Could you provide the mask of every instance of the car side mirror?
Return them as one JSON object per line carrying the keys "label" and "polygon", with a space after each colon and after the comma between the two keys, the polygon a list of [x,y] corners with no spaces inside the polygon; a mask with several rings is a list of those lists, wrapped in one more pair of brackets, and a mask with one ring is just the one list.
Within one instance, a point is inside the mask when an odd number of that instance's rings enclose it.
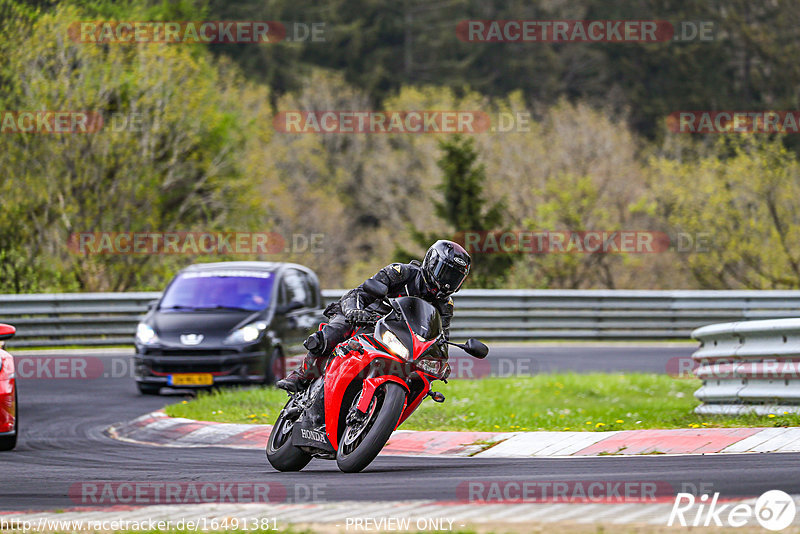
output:
{"label": "car side mirror", "polygon": [[149,311],[154,309],[158,304],[159,300],[157,299],[156,299],[148,302],[147,306],[147,310]]}
{"label": "car side mirror", "polygon": [[0,323],[0,341],[10,339],[15,335],[16,331],[15,327],[7,324]]}
{"label": "car side mirror", "polygon": [[365,291],[372,296],[376,298],[381,299],[385,298],[388,293],[388,287],[383,283],[377,280],[370,278],[365,281],[362,285]]}

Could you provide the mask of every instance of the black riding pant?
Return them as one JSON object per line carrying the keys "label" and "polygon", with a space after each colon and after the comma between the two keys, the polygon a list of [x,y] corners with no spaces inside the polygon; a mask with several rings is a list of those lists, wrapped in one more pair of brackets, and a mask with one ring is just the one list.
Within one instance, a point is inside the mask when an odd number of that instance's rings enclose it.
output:
{"label": "black riding pant", "polygon": [[323,363],[337,345],[352,336],[355,330],[347,321],[344,314],[336,314],[329,321],[320,331],[314,333],[309,339],[316,337],[318,347],[308,352],[302,364],[302,373],[309,378],[314,378],[321,375]]}

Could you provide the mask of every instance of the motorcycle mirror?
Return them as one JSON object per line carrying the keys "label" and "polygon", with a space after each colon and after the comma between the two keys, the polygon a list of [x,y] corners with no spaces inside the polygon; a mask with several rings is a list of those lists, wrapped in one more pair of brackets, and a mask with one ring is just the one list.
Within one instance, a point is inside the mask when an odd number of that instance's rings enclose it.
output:
{"label": "motorcycle mirror", "polygon": [[469,338],[465,344],[452,343],[448,341],[447,343],[458,347],[465,351],[469,355],[479,359],[484,359],[488,355],[489,349],[487,345],[474,338]]}
{"label": "motorcycle mirror", "polygon": [[470,338],[464,345],[464,349],[467,353],[476,358],[480,359],[484,359],[488,354],[489,350],[488,346],[478,340],[474,338]]}
{"label": "motorcycle mirror", "polygon": [[363,283],[363,287],[366,292],[375,297],[379,299],[385,298],[388,293],[388,287],[381,282],[370,278]]}

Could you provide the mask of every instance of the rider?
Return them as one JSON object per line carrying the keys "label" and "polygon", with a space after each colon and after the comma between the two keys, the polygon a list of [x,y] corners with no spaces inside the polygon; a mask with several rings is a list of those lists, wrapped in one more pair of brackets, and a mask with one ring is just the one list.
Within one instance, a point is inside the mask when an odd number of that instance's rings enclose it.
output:
{"label": "rider", "polygon": [[[388,297],[413,296],[422,298],[435,306],[441,314],[444,336],[449,339],[449,329],[454,307],[451,295],[459,290],[469,272],[471,259],[465,249],[457,243],[440,239],[429,248],[421,265],[416,261],[406,264],[394,263],[385,267],[372,277],[388,287]],[[321,329],[310,336],[303,344],[308,352],[302,364],[285,378],[277,382],[277,387],[293,393],[307,388],[312,379],[321,375],[325,360],[331,353],[334,347],[351,336],[357,326],[371,321],[376,315],[377,298],[366,292],[362,284],[344,295],[340,300],[328,306],[323,314],[331,320]]]}

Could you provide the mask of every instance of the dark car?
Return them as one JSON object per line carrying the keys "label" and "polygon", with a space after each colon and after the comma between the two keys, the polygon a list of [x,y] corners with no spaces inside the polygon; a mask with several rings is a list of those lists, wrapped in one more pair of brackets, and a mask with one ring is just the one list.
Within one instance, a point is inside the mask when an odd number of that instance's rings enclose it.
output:
{"label": "dark car", "polygon": [[285,375],[285,358],[302,352],[302,342],[322,321],[322,299],[317,276],[310,269],[296,264],[265,262],[223,262],[192,265],[180,271],[170,283],[159,300],[154,302],[138,326],[136,336],[135,377],[139,390],[144,394],[158,394],[161,387],[204,388],[220,384],[264,383],[270,384]]}

